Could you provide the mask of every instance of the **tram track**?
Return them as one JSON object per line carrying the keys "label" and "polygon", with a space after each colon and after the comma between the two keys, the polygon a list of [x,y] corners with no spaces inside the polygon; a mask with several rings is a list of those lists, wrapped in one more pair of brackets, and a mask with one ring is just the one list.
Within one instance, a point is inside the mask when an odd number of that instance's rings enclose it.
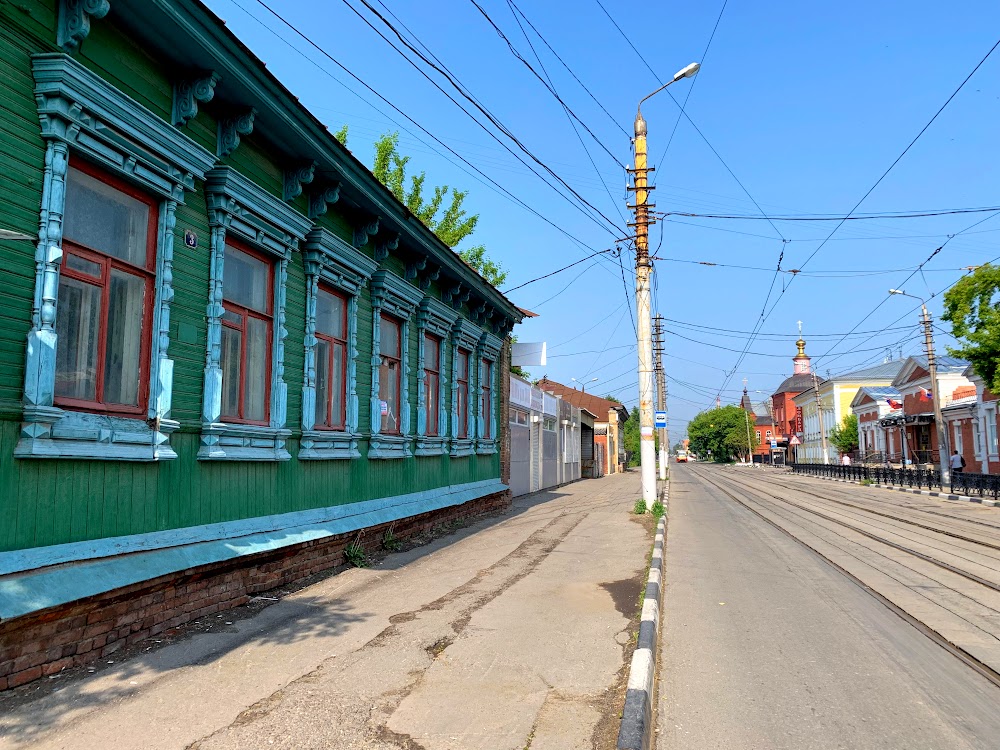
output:
{"label": "tram track", "polygon": [[[755,485],[753,478],[711,476],[708,471],[696,470],[695,475],[756,516],[814,553],[893,612],[996,686],[1000,688],[1000,658],[984,661],[969,649],[982,650],[982,641],[1000,642],[1000,610],[971,594],[917,569],[886,552],[890,550],[928,565],[944,572],[937,575],[952,575],[984,589],[978,589],[985,598],[995,598],[994,592],[1000,592],[1000,584],[928,554],[883,537],[811,507],[800,504]],[[940,608],[946,627],[934,627],[928,620],[935,619],[924,612],[920,617],[892,599],[893,593],[898,599],[901,590],[928,603],[923,608]],[[932,586],[914,584],[893,576],[887,570],[895,566],[905,569],[914,579],[932,581]],[[867,581],[834,558],[854,558],[844,563],[876,571]],[[898,589],[889,588],[889,596],[874,586],[870,580],[881,577],[890,579]],[[862,545],[837,531],[836,527],[874,543],[875,548]],[[962,630],[954,626],[957,621],[972,635],[965,641],[954,636]],[[959,612],[954,603],[967,600],[969,612]],[[962,541],[991,548],[996,546],[969,538]],[[842,547],[822,535],[839,537],[848,547]],[[809,493],[823,501],[846,505],[850,504]],[[880,568],[870,557],[884,558],[886,564]],[[851,551],[850,546],[857,546],[864,550],[862,557]],[[924,589],[940,589],[936,598]],[[988,646],[991,658],[999,650]],[[781,486],[786,492],[800,489]],[[822,523],[831,524],[836,528],[829,528]]]}

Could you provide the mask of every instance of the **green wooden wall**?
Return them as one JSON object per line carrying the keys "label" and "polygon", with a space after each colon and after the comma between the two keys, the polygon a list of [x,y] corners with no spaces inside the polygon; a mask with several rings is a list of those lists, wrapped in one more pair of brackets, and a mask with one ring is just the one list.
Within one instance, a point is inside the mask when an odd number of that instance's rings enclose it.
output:
{"label": "green wooden wall", "polygon": [[[285,379],[288,384],[288,426],[294,433],[288,444],[291,462],[197,462],[207,328],[205,316],[209,274],[209,232],[205,201],[199,185],[177,212],[170,355],[175,362],[172,416],[182,424],[170,441],[179,458],[159,464],[105,461],[15,460],[12,454],[18,438],[26,334],[29,329],[34,270],[33,243],[0,241],[0,441],[0,551],[186,527],[341,504],[499,477],[499,456],[422,457],[403,460],[297,461],[304,355],[305,275],[301,255],[295,254],[289,268],[286,312]],[[0,226],[33,235],[37,234],[44,153],[33,96],[30,54],[55,51],[55,1],[0,0],[0,168],[7,179],[0,207]],[[172,85],[164,69],[106,19],[94,23],[77,59],[159,116],[170,118]],[[251,135],[224,161],[273,194],[281,196],[282,172],[268,156],[267,147]],[[370,422],[370,361],[372,316],[367,288],[359,298],[357,382],[362,432]],[[196,142],[214,152],[217,125],[210,102],[184,130]],[[413,325],[409,342],[411,423],[415,426],[417,341]],[[351,226],[334,208],[319,221],[344,239],[351,240]],[[188,248],[182,240],[185,229],[194,231],[200,239],[197,249]],[[403,265],[390,257],[388,268],[401,275]],[[306,214],[305,196],[291,204]]]}

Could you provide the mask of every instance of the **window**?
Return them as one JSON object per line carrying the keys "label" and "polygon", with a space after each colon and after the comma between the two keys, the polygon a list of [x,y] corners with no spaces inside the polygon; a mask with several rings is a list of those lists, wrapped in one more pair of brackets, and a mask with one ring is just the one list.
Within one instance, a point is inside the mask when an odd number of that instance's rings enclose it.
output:
{"label": "window", "polygon": [[456,437],[464,439],[468,437],[469,380],[470,351],[460,348],[457,351],[457,404],[458,426]]}
{"label": "window", "polygon": [[759,430],[757,430],[756,433],[756,438],[759,442],[761,438],[761,434]]}
{"label": "window", "polygon": [[227,244],[224,261],[223,280],[223,306],[220,361],[222,373],[222,418],[227,421],[264,425],[268,424],[271,374],[272,313],[273,263],[243,247]]}
{"label": "window", "polygon": [[963,454],[962,423],[961,421],[957,421],[953,423],[954,439],[953,449],[958,451],[959,454]]}
{"label": "window", "polygon": [[400,434],[400,421],[399,417],[402,361],[401,323],[392,317],[383,314],[380,318],[380,353],[381,361],[379,367],[379,391],[381,415],[381,432],[388,434]]}
{"label": "window", "polygon": [[348,300],[340,294],[319,287],[316,299],[316,333],[315,355],[316,369],[316,406],[315,425],[317,429],[344,429],[346,424],[348,338]]}
{"label": "window", "polygon": [[155,277],[155,252],[158,217],[157,205],[148,197],[121,182],[87,166],[73,164],[67,174],[63,237],[63,258],[59,276],[55,389],[55,403],[84,409],[140,414],[146,411],[148,396],[148,373]]}
{"label": "window", "polygon": [[975,453],[978,457],[982,455],[982,445],[979,419],[972,419],[972,429]]}
{"label": "window", "polygon": [[483,422],[483,430],[482,437],[489,439],[492,435],[492,427],[491,423],[492,413],[492,396],[491,392],[492,376],[492,363],[488,360],[483,359],[482,362],[482,370],[481,399],[480,410]]}
{"label": "window", "polygon": [[543,420],[543,430],[550,431],[556,431],[556,420],[553,418],[545,417]]}
{"label": "window", "polygon": [[765,434],[767,438],[770,438],[772,435],[772,431],[770,430],[766,430]]}
{"label": "window", "polygon": [[996,411],[992,409],[985,410],[986,432],[986,445],[987,449],[991,455],[997,453],[997,434]]}
{"label": "window", "polygon": [[513,408],[510,411],[510,423],[514,424],[527,425],[528,421],[528,415],[526,412]]}
{"label": "window", "polygon": [[440,363],[441,339],[431,334],[425,334],[424,343],[425,401],[426,417],[426,436],[439,436],[440,378]]}

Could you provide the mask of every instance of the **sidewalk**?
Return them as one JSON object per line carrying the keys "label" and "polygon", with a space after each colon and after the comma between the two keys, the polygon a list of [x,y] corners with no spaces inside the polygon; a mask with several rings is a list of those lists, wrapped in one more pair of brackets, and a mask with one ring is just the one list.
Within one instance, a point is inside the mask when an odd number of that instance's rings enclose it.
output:
{"label": "sidewalk", "polygon": [[391,555],[373,569],[352,569],[290,595],[246,620],[223,614],[212,629],[123,662],[103,664],[98,673],[69,681],[51,694],[26,702],[14,694],[0,698],[0,748],[137,748],[150,749],[266,747],[283,748],[447,748],[522,749],[530,740],[533,750],[590,746],[593,736],[616,736],[631,632],[652,534],[630,512],[639,492],[639,475],[634,472],[577,483],[517,500],[513,511],[408,552]]}

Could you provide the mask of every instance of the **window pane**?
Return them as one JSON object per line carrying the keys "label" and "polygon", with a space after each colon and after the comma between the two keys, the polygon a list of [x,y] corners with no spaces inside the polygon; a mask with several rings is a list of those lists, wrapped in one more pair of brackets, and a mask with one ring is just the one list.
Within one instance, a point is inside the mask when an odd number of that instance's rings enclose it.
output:
{"label": "window pane", "polygon": [[381,431],[388,433],[399,433],[399,368],[398,363],[392,360],[385,360],[379,368],[380,378],[379,384],[380,388],[380,399],[386,404],[385,411],[381,416]]}
{"label": "window pane", "polygon": [[469,391],[467,383],[460,381],[458,391],[458,437],[465,438],[468,436],[468,407]]}
{"label": "window pane", "polygon": [[222,399],[221,412],[224,417],[239,417],[239,393],[241,372],[240,363],[240,356],[242,336],[241,332],[227,327],[222,327],[221,340],[221,352],[220,363],[222,371]]}
{"label": "window pane", "polygon": [[341,426],[345,425],[344,404],[345,384],[344,380],[345,348],[342,344],[335,344],[333,348],[333,366],[331,396],[331,414],[333,426]]}
{"label": "window pane", "polygon": [[143,315],[146,281],[138,276],[113,269],[110,276],[110,285],[104,377],[104,402],[109,404],[138,405],[141,352],[141,344],[143,333]]}
{"label": "window pane", "polygon": [[469,377],[469,352],[459,349],[458,354],[457,361],[458,379],[468,381]]}
{"label": "window pane", "polygon": [[260,312],[268,312],[268,281],[269,263],[227,245],[225,251],[223,278],[223,295],[225,299],[241,306]]}
{"label": "window pane", "polygon": [[244,419],[252,421],[266,421],[268,416],[267,407],[267,385],[271,375],[268,363],[268,351],[270,343],[270,322],[254,318],[247,318],[246,367],[244,393]]}
{"label": "window pane", "polygon": [[71,167],[68,171],[64,219],[64,238],[139,266],[147,267],[147,233],[150,209],[148,205],[85,173]]}
{"label": "window pane", "polygon": [[316,345],[315,353],[316,359],[316,390],[315,423],[320,426],[330,426],[327,413],[330,397],[330,344],[326,340],[318,339]]}
{"label": "window pane", "polygon": [[435,436],[438,434],[439,392],[439,377],[436,373],[430,372],[426,375],[425,390],[426,426],[426,434],[430,436]]}
{"label": "window pane", "polygon": [[317,331],[331,337],[346,340],[345,320],[346,301],[338,295],[326,291],[320,288],[317,298]]}
{"label": "window pane", "polygon": [[65,267],[93,277],[100,280],[102,273],[102,265],[96,262],[78,256],[68,252],[65,257]]}
{"label": "window pane", "polygon": [[242,328],[243,320],[243,316],[239,313],[228,310],[224,310],[222,316],[222,321],[238,326]]}
{"label": "window pane", "polygon": [[438,339],[429,335],[425,335],[425,347],[424,354],[425,370],[438,371],[439,367],[440,347],[440,343]]}
{"label": "window pane", "polygon": [[398,322],[382,315],[380,327],[380,353],[384,356],[388,356],[396,358],[400,358],[400,326]]}
{"label": "window pane", "polygon": [[56,323],[57,339],[57,353],[55,391],[55,396],[92,401],[97,399],[97,376],[98,340],[101,309],[101,288],[66,277],[61,277],[58,294],[58,311]]}

